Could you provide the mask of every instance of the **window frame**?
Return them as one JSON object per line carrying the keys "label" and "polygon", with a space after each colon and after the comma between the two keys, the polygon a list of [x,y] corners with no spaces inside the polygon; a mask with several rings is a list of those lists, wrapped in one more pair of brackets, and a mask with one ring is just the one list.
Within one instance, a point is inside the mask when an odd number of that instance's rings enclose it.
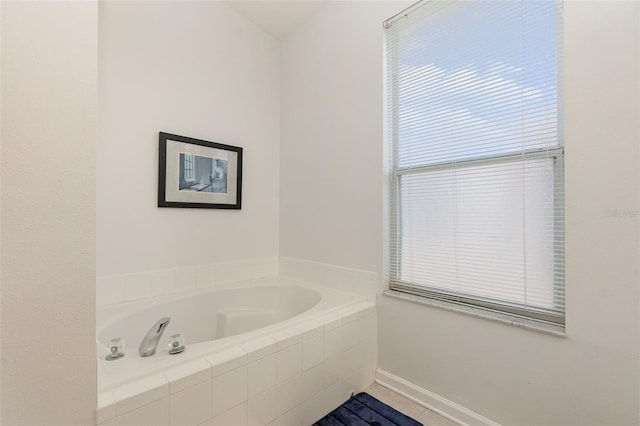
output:
{"label": "window frame", "polygon": [[[559,305],[558,292],[566,294],[565,267],[560,271],[554,270],[552,283],[554,297],[553,304],[555,309],[547,309],[530,305],[492,300],[481,296],[468,293],[443,290],[416,283],[405,282],[398,278],[402,254],[402,233],[400,196],[401,190],[401,180],[403,176],[428,173],[437,170],[449,170],[472,165],[489,165],[512,161],[526,161],[544,158],[553,160],[553,210],[561,210],[560,214],[554,216],[553,257],[561,246],[564,259],[565,226],[564,215],[565,196],[564,191],[564,158],[565,150],[563,136],[563,106],[562,86],[558,83],[557,94],[557,147],[546,149],[531,149],[493,155],[479,155],[462,160],[425,163],[408,167],[398,167],[399,159],[399,84],[398,71],[400,67],[398,55],[389,55],[388,49],[385,55],[386,72],[396,77],[386,80],[391,84],[387,89],[389,94],[386,107],[391,124],[389,136],[391,148],[389,174],[389,248],[387,256],[388,267],[388,283],[390,291],[408,294],[420,298],[437,301],[455,309],[460,308],[465,311],[469,309],[477,309],[494,314],[498,317],[506,316],[525,319],[551,326],[553,330],[560,329],[564,331],[566,320],[566,296]],[[556,69],[559,81],[562,77],[563,57],[558,54]],[[399,14],[384,22],[384,29],[389,28],[392,20]],[[562,184],[562,188],[557,188],[558,178]],[[401,12],[405,14],[416,5]],[[393,43],[399,43],[399,38],[394,38]],[[557,309],[560,304],[562,309]]]}
{"label": "window frame", "polygon": [[184,153],[184,178],[186,182],[195,182],[195,156],[192,154]]}

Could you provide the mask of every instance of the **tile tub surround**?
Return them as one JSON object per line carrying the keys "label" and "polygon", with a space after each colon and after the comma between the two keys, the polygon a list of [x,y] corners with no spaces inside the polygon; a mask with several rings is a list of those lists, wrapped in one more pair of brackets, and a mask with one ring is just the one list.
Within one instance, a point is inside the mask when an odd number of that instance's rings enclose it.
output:
{"label": "tile tub surround", "polygon": [[376,306],[369,302],[358,302],[246,342],[200,358],[134,382],[103,391],[99,395],[95,424],[140,425],[244,425],[292,425],[301,426],[311,424],[347,399],[351,392],[363,390],[374,381],[377,358],[377,331]]}
{"label": "tile tub surround", "polygon": [[207,287],[225,285],[255,279],[274,276],[278,274],[278,257],[265,257],[200,265],[196,265],[174,268],[119,274],[101,275],[96,278],[96,305],[100,307],[123,302],[146,299],[153,297],[183,292]]}

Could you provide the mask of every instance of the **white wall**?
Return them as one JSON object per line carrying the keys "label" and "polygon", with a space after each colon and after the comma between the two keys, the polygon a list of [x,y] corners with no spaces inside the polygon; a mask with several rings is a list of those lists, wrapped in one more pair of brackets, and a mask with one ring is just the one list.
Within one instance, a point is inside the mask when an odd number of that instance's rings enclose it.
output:
{"label": "white wall", "polygon": [[[0,1],[0,166],[2,162],[2,104],[1,100],[2,96],[2,57],[1,53],[2,49],[1,43],[2,35],[2,4]],[[2,315],[2,301],[1,297],[2,281],[1,277],[2,273],[1,261],[2,257],[2,205],[2,175],[0,171],[0,340],[2,335],[1,319]],[[2,352],[2,346],[0,343],[0,422],[2,418],[2,370],[1,366]]]}
{"label": "white wall", "polygon": [[[379,298],[379,367],[502,424],[637,424],[639,420],[638,367],[639,333],[638,217],[607,217],[605,210],[637,210],[640,189],[638,171],[639,103],[638,2],[567,2],[565,13],[565,82],[567,262],[567,338],[561,338],[456,313],[385,297]],[[382,199],[382,20],[401,10],[406,3],[337,2],[329,4],[304,26],[284,40],[283,48],[280,234],[282,255],[371,271],[382,275],[383,232]]]}
{"label": "white wall", "polygon": [[2,6],[1,39],[2,43],[1,155],[2,159],[2,220],[1,323],[2,425],[89,424],[93,422],[96,398],[95,353],[95,162],[97,82],[97,2],[17,2],[3,1]]}
{"label": "white wall", "polygon": [[[100,2],[99,63],[99,135],[97,157],[97,271],[100,276],[268,257],[278,258],[278,187],[280,120],[280,44],[221,2],[176,1],[170,2]],[[158,131],[244,147],[244,165],[242,210],[181,209],[157,207]]]}
{"label": "white wall", "polygon": [[378,272],[381,264],[382,178],[382,77],[382,21],[411,3],[403,2],[331,2],[303,25],[282,41],[282,122],[280,198],[280,255]]}

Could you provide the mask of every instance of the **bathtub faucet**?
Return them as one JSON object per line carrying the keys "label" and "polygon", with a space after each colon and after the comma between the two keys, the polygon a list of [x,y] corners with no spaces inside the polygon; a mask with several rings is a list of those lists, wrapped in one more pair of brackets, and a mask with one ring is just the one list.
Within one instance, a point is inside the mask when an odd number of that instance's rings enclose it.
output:
{"label": "bathtub faucet", "polygon": [[147,333],[143,339],[139,347],[139,353],[141,357],[146,357],[154,355],[156,351],[157,346],[162,335],[164,331],[168,325],[170,321],[170,317],[164,317],[159,320]]}

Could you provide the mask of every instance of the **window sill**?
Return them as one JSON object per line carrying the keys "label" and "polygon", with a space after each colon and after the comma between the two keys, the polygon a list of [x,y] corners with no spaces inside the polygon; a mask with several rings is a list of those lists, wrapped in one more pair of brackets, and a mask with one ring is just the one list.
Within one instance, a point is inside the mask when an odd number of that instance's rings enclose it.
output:
{"label": "window sill", "polygon": [[566,337],[565,327],[560,326],[493,311],[472,307],[459,305],[457,304],[428,298],[387,289],[383,293],[384,296],[390,297],[402,300],[462,313],[514,326],[548,334],[560,337]]}

